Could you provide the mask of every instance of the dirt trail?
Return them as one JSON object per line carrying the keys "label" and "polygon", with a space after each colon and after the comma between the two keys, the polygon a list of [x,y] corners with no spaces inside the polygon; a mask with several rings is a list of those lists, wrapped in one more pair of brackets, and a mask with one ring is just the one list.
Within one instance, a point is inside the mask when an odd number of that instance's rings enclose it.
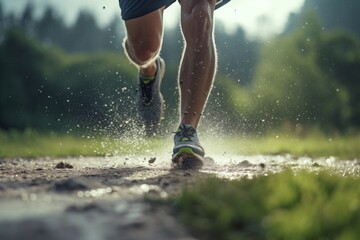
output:
{"label": "dirt trail", "polygon": [[0,159],[0,239],[23,239],[27,238],[52,240],[61,239],[193,239],[175,216],[172,209],[161,204],[157,204],[157,200],[166,199],[179,193],[184,185],[192,184],[196,179],[212,175],[232,179],[236,179],[244,177],[251,178],[257,175],[262,175],[280,171],[286,167],[297,169],[305,168],[314,171],[326,168],[344,175],[360,175],[360,160],[347,161],[330,158],[318,159],[302,158],[294,159],[290,156],[242,156],[221,155],[213,157],[216,163],[204,166],[200,171],[190,170],[177,170],[172,168],[166,156],[154,158],[142,156],[100,158],[72,158],[56,159],[50,158],[28,159]]}

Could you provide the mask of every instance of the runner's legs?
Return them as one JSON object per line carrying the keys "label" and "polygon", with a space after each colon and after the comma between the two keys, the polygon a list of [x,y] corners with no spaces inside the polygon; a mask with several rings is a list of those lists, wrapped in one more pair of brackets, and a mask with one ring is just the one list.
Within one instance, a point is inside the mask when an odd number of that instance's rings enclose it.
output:
{"label": "runner's legs", "polygon": [[189,124],[196,128],[199,122],[212,86],[214,78],[216,66],[216,54],[213,36],[213,14],[216,0],[180,0],[181,10],[181,25],[185,43],[185,48],[183,54],[179,71],[179,79],[181,102],[181,123]]}

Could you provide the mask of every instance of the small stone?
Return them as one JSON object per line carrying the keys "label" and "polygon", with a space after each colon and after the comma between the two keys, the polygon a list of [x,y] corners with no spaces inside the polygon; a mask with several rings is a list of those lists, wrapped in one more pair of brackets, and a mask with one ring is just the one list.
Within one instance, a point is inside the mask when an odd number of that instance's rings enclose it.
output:
{"label": "small stone", "polygon": [[91,204],[80,206],[76,205],[72,205],[66,208],[65,211],[68,212],[76,212],[81,213],[85,212],[94,211],[104,212],[104,210],[96,204],[95,203],[91,203]]}
{"label": "small stone", "polygon": [[56,192],[68,192],[84,190],[88,190],[90,188],[87,186],[87,182],[85,180],[73,179],[66,179],[54,183],[53,188]]}
{"label": "small stone", "polygon": [[239,167],[249,167],[253,165],[247,160],[245,160],[236,165]]}
{"label": "small stone", "polygon": [[55,169],[70,169],[75,168],[70,164],[62,162],[59,162],[55,167]]}
{"label": "small stone", "polygon": [[315,167],[321,167],[321,165],[317,163],[313,163],[312,166]]}
{"label": "small stone", "polygon": [[151,164],[155,162],[156,161],[156,157],[152,157],[154,158],[150,158],[148,162],[150,163],[148,164]]}

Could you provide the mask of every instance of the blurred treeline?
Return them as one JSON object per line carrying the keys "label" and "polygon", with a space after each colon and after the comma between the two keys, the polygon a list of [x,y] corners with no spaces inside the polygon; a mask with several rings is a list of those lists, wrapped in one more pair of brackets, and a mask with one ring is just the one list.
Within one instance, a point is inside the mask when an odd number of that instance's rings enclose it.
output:
{"label": "blurred treeline", "polygon": [[[241,27],[231,34],[226,33],[221,23],[217,23],[215,34],[219,56],[218,75],[204,116],[203,125],[214,123],[225,131],[242,132],[264,132],[282,128],[303,132],[314,127],[327,131],[341,132],[359,129],[360,123],[360,42],[356,34],[360,33],[359,28],[346,19],[359,17],[354,9],[359,5],[356,1],[347,1],[337,13],[337,17],[348,15],[343,19],[339,17],[337,24],[331,26],[334,16],[323,15],[324,9],[337,9],[338,0],[308,0],[299,14],[291,16],[288,26],[284,34],[265,41],[248,40]],[[125,31],[121,19],[116,17],[108,26],[99,27],[93,15],[82,11],[73,25],[68,26],[55,10],[48,8],[40,18],[34,18],[34,9],[30,4],[20,16],[5,14],[0,4],[0,129],[24,129],[29,127],[41,130],[52,130],[73,132],[82,132],[85,128],[95,132],[117,133],[125,131],[136,121],[136,112],[133,108],[133,100],[136,87],[136,70],[124,56],[121,43]],[[176,78],[182,49],[182,37],[178,28],[166,29],[163,46],[162,55],[167,62],[167,70],[163,87],[163,92],[167,102],[165,128],[169,130],[177,123],[178,97]],[[340,26],[341,30],[329,29]]]}

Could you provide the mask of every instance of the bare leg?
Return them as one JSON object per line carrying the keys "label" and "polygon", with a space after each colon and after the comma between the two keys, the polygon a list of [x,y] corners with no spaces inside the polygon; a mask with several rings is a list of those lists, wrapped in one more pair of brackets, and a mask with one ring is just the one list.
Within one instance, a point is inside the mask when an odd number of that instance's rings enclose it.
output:
{"label": "bare leg", "polygon": [[125,24],[127,31],[127,35],[124,40],[124,46],[125,52],[130,60],[139,68],[140,73],[144,76],[154,76],[156,72],[156,67],[155,60],[160,51],[161,46],[162,42],[163,32],[163,8],[158,10],[141,17],[129,20],[125,22]]}
{"label": "bare leg", "polygon": [[185,49],[182,56],[181,65],[179,72],[179,79],[181,102],[181,124],[185,123],[191,125],[195,128],[197,127],[206,103],[210,90],[211,90],[216,68],[216,54],[213,36],[213,13],[215,4],[215,0],[181,0],[181,25],[183,34],[185,41]]}

